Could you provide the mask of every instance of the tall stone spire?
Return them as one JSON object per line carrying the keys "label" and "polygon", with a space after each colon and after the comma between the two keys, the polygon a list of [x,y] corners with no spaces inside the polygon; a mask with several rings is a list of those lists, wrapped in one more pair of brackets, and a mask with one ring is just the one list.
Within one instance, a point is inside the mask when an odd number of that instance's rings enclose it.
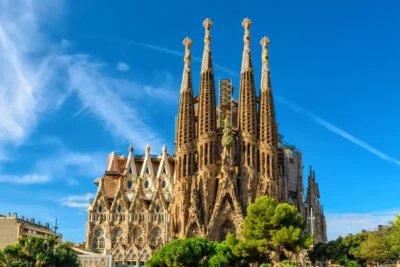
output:
{"label": "tall stone spire", "polygon": [[255,179],[258,167],[258,160],[257,131],[257,121],[256,96],[254,78],[254,73],[251,56],[250,45],[250,30],[251,22],[247,17],[242,23],[244,30],[244,47],[242,63],[240,87],[239,100],[239,125],[241,144],[241,155],[242,167],[241,172],[245,178],[241,180],[240,191],[242,205],[246,208],[255,198],[255,192],[257,188],[257,182]]}
{"label": "tall stone spire", "polygon": [[187,223],[188,211],[190,204],[190,199],[191,177],[194,173],[195,157],[196,150],[195,143],[195,128],[194,105],[194,101],[192,84],[191,61],[191,56],[190,49],[193,42],[190,38],[186,38],[183,42],[185,46],[184,68],[180,96],[180,100],[178,116],[178,122],[176,142],[176,187],[175,194],[172,206],[175,216],[172,220],[173,224],[172,227],[177,236],[178,237],[182,236]]}
{"label": "tall stone spire", "polygon": [[267,194],[272,197],[277,197],[278,193],[278,175],[279,177],[278,168],[277,137],[277,129],[275,115],[274,105],[270,80],[270,75],[268,61],[268,46],[270,41],[266,36],[259,42],[262,46],[262,69],[260,95],[261,93],[260,102],[260,143],[261,179],[259,187],[259,194],[263,195]]}
{"label": "tall stone spire", "polygon": [[214,78],[211,49],[210,45],[211,39],[210,29],[212,25],[211,19],[207,19],[202,23],[205,28],[204,48],[201,72],[200,85],[198,113],[198,171],[199,175],[198,178],[200,194],[200,200],[204,203],[203,216],[206,226],[210,217],[214,203],[216,184],[216,146],[217,142],[216,135],[216,104]]}

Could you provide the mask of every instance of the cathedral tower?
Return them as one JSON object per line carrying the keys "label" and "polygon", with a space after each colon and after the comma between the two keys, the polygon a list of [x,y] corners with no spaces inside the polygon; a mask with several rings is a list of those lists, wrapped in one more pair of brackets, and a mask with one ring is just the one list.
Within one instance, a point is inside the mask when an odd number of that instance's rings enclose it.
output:
{"label": "cathedral tower", "polygon": [[217,154],[216,149],[217,145],[216,130],[216,105],[214,79],[214,73],[212,61],[211,47],[210,46],[211,38],[210,29],[212,25],[211,20],[207,19],[203,23],[205,30],[204,49],[202,63],[200,83],[198,115],[198,143],[197,147],[198,151],[198,182],[200,194],[200,200],[203,205],[202,210],[204,226],[206,228],[212,212],[212,208],[214,204],[216,188],[216,158]]}
{"label": "cathedral tower", "polygon": [[176,143],[176,181],[174,201],[172,207],[175,216],[172,219],[171,228],[180,237],[184,235],[184,230],[187,223],[189,204],[190,206],[190,194],[195,164],[196,153],[195,140],[195,128],[194,105],[194,101],[192,84],[191,61],[191,54],[190,49],[193,41],[189,38],[186,38],[183,43],[185,47],[184,69],[183,73],[178,117],[177,138]]}
{"label": "cathedral tower", "polygon": [[258,156],[257,123],[256,95],[254,77],[254,73],[251,56],[250,45],[250,31],[251,21],[247,18],[241,23],[245,30],[244,35],[244,46],[241,73],[239,103],[239,127],[241,147],[241,166],[240,197],[242,205],[244,209],[255,199],[255,194],[257,187],[257,166],[259,165]]}
{"label": "cathedral tower", "polygon": [[268,38],[264,37],[260,43],[262,46],[262,73],[261,84],[260,123],[260,157],[261,163],[260,178],[258,190],[258,196],[267,195],[274,197],[277,202],[278,200],[278,192],[279,188],[278,183],[278,163],[277,140],[277,132],[274,107],[268,62],[268,45],[270,42]]}

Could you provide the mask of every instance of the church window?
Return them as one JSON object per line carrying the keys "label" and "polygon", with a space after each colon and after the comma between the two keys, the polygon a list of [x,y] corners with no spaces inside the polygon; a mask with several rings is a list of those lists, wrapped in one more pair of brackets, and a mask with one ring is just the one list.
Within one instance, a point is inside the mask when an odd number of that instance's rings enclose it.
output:
{"label": "church window", "polygon": [[145,188],[148,188],[149,186],[149,181],[146,180],[144,184]]}
{"label": "church window", "polygon": [[162,188],[166,188],[166,181],[162,181]]}
{"label": "church window", "polygon": [[98,209],[98,212],[102,212],[102,206],[100,205]]}
{"label": "church window", "polygon": [[157,205],[155,209],[156,212],[158,213],[160,210],[160,206]]}
{"label": "church window", "polygon": [[121,212],[122,211],[122,207],[120,206],[118,206],[118,212]]}
{"label": "church window", "polygon": [[116,228],[113,232],[112,247],[113,247],[118,243],[123,242],[123,231],[121,227]]}
{"label": "church window", "polygon": [[151,244],[152,246],[156,245],[157,240],[157,238],[158,240],[161,235],[161,229],[159,227],[155,227],[154,229],[153,227],[151,239]]}
{"label": "church window", "polygon": [[[97,249],[97,248],[104,248],[104,232],[102,228],[97,228],[94,233],[94,237],[92,243],[92,248]],[[102,241],[103,243],[103,247],[102,246]]]}
{"label": "church window", "polygon": [[163,173],[164,174],[166,174],[166,168],[164,166]]}
{"label": "church window", "polygon": [[130,188],[132,187],[132,181],[128,181],[127,185],[129,189]]}
{"label": "church window", "polygon": [[105,248],[105,238],[103,237],[101,237],[99,243],[99,248]]}
{"label": "church window", "polygon": [[147,166],[146,170],[146,174],[149,174],[149,170]]}
{"label": "church window", "polygon": [[129,172],[128,170],[129,174],[132,174],[132,168],[129,168]]}

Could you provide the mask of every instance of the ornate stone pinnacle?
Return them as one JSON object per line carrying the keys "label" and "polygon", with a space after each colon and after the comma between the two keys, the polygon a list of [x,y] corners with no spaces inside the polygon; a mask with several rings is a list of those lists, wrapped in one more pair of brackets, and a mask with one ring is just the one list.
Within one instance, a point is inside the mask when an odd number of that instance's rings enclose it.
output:
{"label": "ornate stone pinnacle", "polygon": [[185,55],[184,60],[186,64],[189,64],[191,61],[191,56],[190,49],[193,42],[189,37],[186,37],[183,42],[183,43],[185,47]]}
{"label": "ornate stone pinnacle", "polygon": [[[165,144],[162,149],[162,152],[166,153],[167,152],[167,148]],[[189,40],[190,40],[190,39],[189,38]]]}
{"label": "ornate stone pinnacle", "polygon": [[260,42],[260,43],[263,47],[267,47],[268,46],[270,42],[269,38],[265,37],[263,37]]}
{"label": "ornate stone pinnacle", "polygon": [[249,29],[252,23],[250,20],[251,19],[245,18],[242,23],[243,28],[244,26],[245,31],[244,38],[244,42],[245,44],[249,44],[250,42],[250,33]]}
{"label": "ornate stone pinnacle", "polygon": [[252,23],[250,19],[249,18],[245,18],[242,23],[242,26],[245,28],[250,28],[250,27]]}
{"label": "ornate stone pinnacle", "polygon": [[129,151],[132,153],[134,150],[132,144],[131,144],[129,148]]}
{"label": "ornate stone pinnacle", "polygon": [[260,44],[261,44],[263,48],[262,49],[262,63],[268,63],[268,45],[270,42],[270,41],[267,37],[263,37],[260,42]]}
{"label": "ornate stone pinnacle", "polygon": [[146,145],[146,152],[149,153],[150,153],[150,145]]}
{"label": "ornate stone pinnacle", "polygon": [[204,40],[205,44],[210,44],[211,38],[210,29],[212,25],[213,24],[211,20],[207,18],[208,19],[204,20],[203,25],[205,28],[205,38]]}

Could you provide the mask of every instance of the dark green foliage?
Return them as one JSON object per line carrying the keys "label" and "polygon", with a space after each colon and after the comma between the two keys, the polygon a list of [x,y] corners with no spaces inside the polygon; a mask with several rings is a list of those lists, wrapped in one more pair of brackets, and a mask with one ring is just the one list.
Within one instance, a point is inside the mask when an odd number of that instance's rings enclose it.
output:
{"label": "dark green foliage", "polygon": [[331,241],[327,244],[319,244],[315,245],[312,251],[309,251],[309,257],[312,262],[320,261],[321,262],[330,260],[332,262],[348,267],[359,267],[367,263],[384,262],[390,259],[395,259],[399,260],[400,256],[400,216],[397,214],[395,221],[385,228],[379,231],[374,231],[366,233],[361,233],[354,235],[349,235],[344,238],[340,237],[337,240]]}
{"label": "dark green foliage", "polygon": [[277,204],[273,198],[266,196],[259,198],[247,208],[247,215],[245,219],[243,233],[242,231],[243,239],[237,239],[232,236],[227,236],[227,241],[231,246],[234,253],[240,257],[247,258],[249,262],[264,262],[269,263],[280,259],[285,258],[285,253],[290,252],[296,252],[311,245],[312,240],[312,236],[304,236],[302,233],[305,228],[305,221],[294,206],[287,204]]}
{"label": "dark green foliage", "polygon": [[52,238],[46,239],[34,237],[22,238],[17,242],[17,244],[5,247],[0,253],[0,266],[23,267],[34,267],[38,266],[43,267],[79,267],[76,254],[67,244],[56,245],[55,239]]}
{"label": "dark green foliage", "polygon": [[155,253],[151,259],[146,262],[146,267],[183,266],[199,266],[201,265],[213,267],[221,267],[230,266],[236,259],[229,246],[224,242],[220,244],[208,240],[204,238],[194,237],[195,238],[177,239],[167,244]]}

